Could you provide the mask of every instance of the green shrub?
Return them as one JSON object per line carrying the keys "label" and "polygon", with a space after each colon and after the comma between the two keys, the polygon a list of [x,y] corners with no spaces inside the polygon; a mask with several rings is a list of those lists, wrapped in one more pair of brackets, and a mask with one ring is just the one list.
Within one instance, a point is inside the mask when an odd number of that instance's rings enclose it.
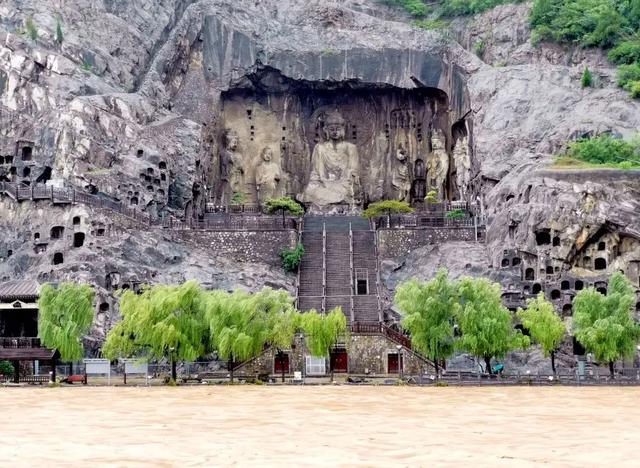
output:
{"label": "green shrub", "polygon": [[243,192],[234,192],[230,201],[231,205],[242,205],[246,203],[247,199],[247,195]]}
{"label": "green shrub", "polygon": [[296,272],[301,262],[303,256],[305,252],[304,248],[302,244],[299,244],[293,249],[286,248],[281,251],[280,256],[282,260],[283,268],[288,272]]}
{"label": "green shrub", "polygon": [[458,209],[447,212],[446,217],[449,219],[461,219],[465,217],[465,211],[462,209]]}
{"label": "green shrub", "polygon": [[486,50],[486,45],[485,40],[481,39],[477,41],[476,41],[473,47],[474,52],[479,58],[483,58],[484,54]]}
{"label": "green shrub", "polygon": [[413,23],[414,26],[425,30],[443,30],[448,29],[449,23],[443,20],[439,19],[423,19],[419,20],[415,20]]}
{"label": "green shrub", "polygon": [[56,20],[56,27],[55,36],[54,38],[55,42],[61,45],[64,39],[64,37],[62,29],[61,19],[58,17]]}
{"label": "green shrub", "polygon": [[629,91],[633,82],[640,81],[640,63],[632,63],[634,64],[622,65],[618,66],[618,85]]}
{"label": "green shrub", "polygon": [[550,39],[560,42],[578,43],[587,46],[609,47],[615,45],[624,34],[632,31],[628,20],[623,13],[622,4],[626,2],[618,0],[535,0],[530,17],[530,21],[536,39]]}
{"label": "green shrub", "polygon": [[38,32],[37,27],[32,17],[30,16],[26,18],[25,24],[26,32],[30,39],[34,41],[38,40]]}
{"label": "green shrub", "polygon": [[591,72],[588,67],[586,67],[583,73],[581,80],[581,86],[584,88],[588,87],[592,87],[593,81],[592,73]]}
{"label": "green shrub", "polygon": [[381,3],[392,6],[396,6],[403,9],[412,16],[417,17],[424,17],[430,13],[430,8],[421,0],[382,0]]}
{"label": "green shrub", "polygon": [[608,55],[608,59],[615,64],[631,64],[640,60],[640,38],[636,36],[636,38],[622,42],[609,51]]}
{"label": "green shrub", "polygon": [[6,361],[0,361],[0,375],[8,376],[13,374],[14,370],[14,368],[11,362],[4,360]]}
{"label": "green shrub", "polygon": [[633,81],[626,86],[627,90],[630,92],[632,97],[636,99],[640,97],[640,81]]}
{"label": "green shrub", "polygon": [[584,139],[570,143],[566,156],[568,156],[584,162],[595,164],[619,165],[622,163],[630,163],[636,166],[640,164],[639,145],[637,141],[628,142],[621,139],[614,138],[610,135],[604,135],[589,139]]}
{"label": "green shrub", "polygon": [[430,190],[426,195],[424,201],[428,204],[433,204],[438,203],[437,195],[438,195],[437,191],[433,190]]}

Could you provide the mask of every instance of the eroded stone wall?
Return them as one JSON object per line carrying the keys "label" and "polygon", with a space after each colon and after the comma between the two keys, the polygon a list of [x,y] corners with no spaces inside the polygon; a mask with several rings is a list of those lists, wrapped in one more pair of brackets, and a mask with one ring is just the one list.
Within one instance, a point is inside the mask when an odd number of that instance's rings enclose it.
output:
{"label": "eroded stone wall", "polygon": [[[452,241],[476,241],[476,228],[465,227],[453,228],[449,227],[447,228],[395,229],[379,229],[377,232],[379,256],[381,261],[386,260],[393,260],[408,255],[411,251],[429,244],[434,244]],[[483,230],[477,230],[478,240],[482,242]]]}

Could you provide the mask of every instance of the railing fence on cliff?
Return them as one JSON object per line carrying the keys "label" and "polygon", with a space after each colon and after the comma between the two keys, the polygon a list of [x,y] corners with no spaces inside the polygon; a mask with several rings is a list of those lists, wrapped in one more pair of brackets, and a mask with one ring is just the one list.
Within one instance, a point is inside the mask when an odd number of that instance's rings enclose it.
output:
{"label": "railing fence on cliff", "polygon": [[[116,212],[134,220],[148,225],[177,230],[189,230],[193,229],[208,230],[280,230],[296,228],[296,220],[292,218],[285,218],[284,224],[280,216],[257,215],[253,217],[237,216],[229,215],[239,211],[231,209],[219,219],[189,220],[180,220],[172,216],[154,217],[135,208],[126,206],[123,202],[92,194],[73,188],[59,188],[44,185],[22,186],[8,182],[0,182],[0,193],[5,193],[15,201],[38,200],[49,200],[54,203],[71,204],[83,204]],[[238,213],[254,213],[253,209],[246,211],[241,211]]]}

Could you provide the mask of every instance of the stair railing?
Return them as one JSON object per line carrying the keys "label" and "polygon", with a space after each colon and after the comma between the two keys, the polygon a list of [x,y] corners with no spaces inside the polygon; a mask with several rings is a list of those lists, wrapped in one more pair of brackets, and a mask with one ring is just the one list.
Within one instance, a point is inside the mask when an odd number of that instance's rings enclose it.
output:
{"label": "stair railing", "polygon": [[354,301],[354,260],[353,241],[353,237],[352,224],[350,221],[349,226],[349,233],[350,269],[350,315],[352,324],[355,320]]}
{"label": "stair railing", "polygon": [[[298,309],[299,303],[300,276],[300,271],[301,269],[299,264],[297,269],[296,286],[296,293],[295,308]],[[299,223],[298,238],[298,245],[302,245],[302,235],[304,228],[304,219],[302,216]]]}
{"label": "stair railing", "polygon": [[381,281],[380,277],[379,256],[378,244],[377,231],[374,230],[373,232],[375,260],[376,276],[376,292],[378,311],[378,316],[381,323],[384,321],[382,312],[381,301]]}
{"label": "stair railing", "polygon": [[322,240],[323,244],[322,249],[322,309],[322,313],[326,313],[326,223],[327,222],[323,221],[323,229]]}

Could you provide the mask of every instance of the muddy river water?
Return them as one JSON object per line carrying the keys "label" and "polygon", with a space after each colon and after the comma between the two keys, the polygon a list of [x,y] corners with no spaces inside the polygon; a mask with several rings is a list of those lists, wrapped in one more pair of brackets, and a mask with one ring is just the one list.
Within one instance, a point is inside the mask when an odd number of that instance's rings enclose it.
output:
{"label": "muddy river water", "polygon": [[320,387],[205,386],[174,388],[77,387],[73,388],[0,388],[0,466],[336,466],[521,466],[545,464],[556,466],[640,466],[640,388],[499,387],[481,388],[352,387],[346,386]]}

